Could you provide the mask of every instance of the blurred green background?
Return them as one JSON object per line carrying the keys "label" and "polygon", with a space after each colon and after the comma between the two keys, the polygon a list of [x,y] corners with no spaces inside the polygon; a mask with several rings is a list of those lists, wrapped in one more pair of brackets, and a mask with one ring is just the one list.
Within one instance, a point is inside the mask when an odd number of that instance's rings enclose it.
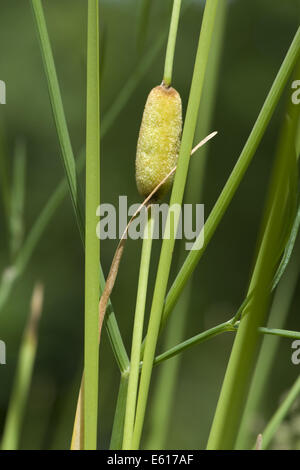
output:
{"label": "blurred green background", "polygon": [[[45,284],[45,299],[35,369],[21,439],[21,449],[63,449],[69,446],[82,363],[83,345],[83,307],[84,263],[83,252],[70,201],[67,197],[49,225],[23,276],[15,285],[13,291],[0,316],[0,338],[7,343],[7,365],[0,366],[0,435],[3,428],[22,333],[28,313],[31,294],[35,281],[40,280]],[[239,155],[297,28],[300,15],[300,2],[296,0],[235,0],[229,4],[212,130],[218,130],[219,134],[210,147],[202,201],[207,216]],[[7,85],[7,104],[0,107],[0,126],[1,150],[10,174],[16,141],[21,138],[26,142],[27,158],[25,223],[26,234],[63,175],[59,146],[51,111],[41,57],[29,0],[0,0],[0,77]],[[272,162],[287,95],[282,99],[250,168],[194,275],[193,301],[184,337],[188,337],[229,318],[242,301],[246,290]],[[230,351],[233,337],[228,333],[183,353],[180,371],[180,378],[176,388],[167,448],[201,448],[205,445]],[[153,45],[157,36],[169,26],[170,1],[153,0],[144,51],[139,52],[136,43],[140,0],[101,0],[100,5],[102,40],[101,114],[105,115],[123,84],[133,72],[139,60]],[[74,153],[78,154],[85,140],[85,85],[87,0],[43,0]],[[135,147],[144,104],[149,90],[161,82],[165,49],[164,45],[127,104],[101,143],[101,202],[117,203],[119,195],[127,195],[129,204],[139,201],[134,178]],[[173,82],[182,97],[185,112],[204,2],[194,0],[183,16],[180,23],[175,57]],[[141,241],[128,241],[112,300],[128,351],[130,347]],[[100,407],[99,448],[108,447],[119,382],[119,374],[105,333],[101,348]],[[291,342],[282,338],[265,399],[262,422],[272,414],[281,396],[299,373],[299,368],[291,363]],[[2,205],[0,215],[0,273],[9,267],[8,234]],[[101,257],[104,273],[108,272],[117,241],[102,241]],[[289,329],[299,329],[299,286],[287,321]],[[152,274],[158,261],[159,244],[158,240],[154,244]],[[175,252],[171,281],[178,270]]]}

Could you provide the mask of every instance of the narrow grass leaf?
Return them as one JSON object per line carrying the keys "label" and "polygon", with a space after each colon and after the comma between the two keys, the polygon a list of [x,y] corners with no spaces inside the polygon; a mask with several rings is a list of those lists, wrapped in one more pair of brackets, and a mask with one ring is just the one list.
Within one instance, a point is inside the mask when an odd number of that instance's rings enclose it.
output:
{"label": "narrow grass leaf", "polygon": [[63,163],[67,177],[71,198],[73,204],[78,225],[80,230],[80,234],[84,233],[84,229],[83,204],[80,191],[77,180],[75,161],[72,148],[64,111],[54,60],[41,0],[31,0],[37,32],[41,50],[47,80],[50,99],[61,150]]}
{"label": "narrow grass leaf", "polygon": [[85,239],[85,322],[84,347],[84,450],[95,450],[97,446],[98,396],[99,352],[99,314],[98,310],[99,300],[100,254],[100,241],[96,235],[96,211],[100,203],[100,90],[99,67],[99,0],[88,0],[87,67],[87,103],[86,126],[86,206]]}
{"label": "narrow grass leaf", "polygon": [[264,450],[268,448],[276,432],[280,425],[283,421],[295,400],[299,397],[300,393],[300,377],[299,375],[288,393],[286,397],[283,401],[262,433],[262,449]]}
{"label": "narrow grass leaf", "polygon": [[[166,299],[162,322],[163,327],[178,298],[201,258],[233,197],[249,165],[266,130],[281,95],[289,77],[299,57],[300,47],[300,28],[299,28],[289,49],[266,99],[248,139],[236,164],[203,228],[205,234],[204,241],[204,245],[200,248],[191,250],[170,289]],[[202,234],[200,234],[195,243],[195,248],[197,248],[201,239]]]}
{"label": "narrow grass leaf", "polygon": [[276,264],[279,260],[280,254],[278,247],[282,245],[282,229],[286,211],[291,201],[287,196],[287,188],[294,169],[294,153],[291,149],[291,140],[284,139],[285,133],[282,134],[272,174],[262,227],[262,235],[254,269],[248,291],[253,296],[242,316],[229,360],[208,442],[208,449],[233,449],[237,435],[258,351],[259,341],[258,328],[263,325],[267,314],[270,300],[270,286],[276,270]]}
{"label": "narrow grass leaf", "polygon": [[23,420],[26,409],[36,354],[38,335],[38,326],[42,312],[44,292],[43,285],[36,283],[32,296],[30,312],[23,336],[12,390],[5,423],[2,441],[2,450],[17,450],[19,445],[20,436],[22,431]]}

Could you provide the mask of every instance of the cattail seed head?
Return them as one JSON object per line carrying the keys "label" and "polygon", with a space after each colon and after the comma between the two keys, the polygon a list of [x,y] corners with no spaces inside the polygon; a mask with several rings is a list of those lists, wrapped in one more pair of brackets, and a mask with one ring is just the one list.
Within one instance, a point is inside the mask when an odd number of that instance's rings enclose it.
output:
{"label": "cattail seed head", "polygon": [[[143,115],[137,147],[136,160],[136,180],[138,191],[143,197],[147,197],[154,189],[168,174],[176,165],[178,156],[182,126],[182,107],[180,95],[173,87],[166,88],[163,84],[152,89],[148,96]],[[164,184],[160,187],[155,196],[156,199],[161,199],[172,185],[173,178],[171,175]]]}

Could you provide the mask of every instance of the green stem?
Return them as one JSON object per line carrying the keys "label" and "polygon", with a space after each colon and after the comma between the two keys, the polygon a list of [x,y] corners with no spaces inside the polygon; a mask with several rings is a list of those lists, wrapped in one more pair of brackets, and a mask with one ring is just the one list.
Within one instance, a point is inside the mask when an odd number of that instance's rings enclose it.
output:
{"label": "green stem", "polygon": [[[185,185],[197,119],[198,111],[203,87],[204,79],[218,2],[218,0],[207,0],[200,34],[190,94],[179,155],[177,169],[169,207],[173,208],[181,206]],[[148,396],[151,377],[156,346],[160,325],[164,301],[170,269],[175,241],[175,237],[179,216],[179,212],[173,213],[174,218],[171,224],[172,214],[169,210],[166,228],[171,227],[173,232],[170,234],[170,238],[164,238],[161,251],[155,286],[145,347],[145,351],[141,377],[133,439],[133,449],[139,448]]]}
{"label": "green stem", "polygon": [[[0,286],[0,311],[1,311],[9,296],[15,283],[23,273],[29,262],[33,252],[54,215],[55,212],[67,194],[68,179],[63,179],[58,185],[37,218],[20,251],[13,266],[9,271],[9,275],[3,277]],[[152,48],[146,52],[141,61],[120,90],[115,99],[103,117],[101,129],[101,139],[105,136],[120,113],[124,108],[141,80],[149,69],[158,53],[162,47],[165,40],[165,32],[156,39]],[[114,354],[120,368],[121,372],[127,369],[129,362],[112,307],[110,300],[109,302],[106,315],[104,320]],[[78,159],[77,166],[78,175],[83,171],[85,162],[85,156],[82,150]],[[105,284],[104,276],[101,269],[100,290],[102,291]],[[60,134],[65,136],[67,140],[63,145],[64,148],[68,148],[68,143],[69,138],[68,134],[63,132]],[[82,241],[84,240],[84,226],[80,224],[79,228]],[[2,162],[1,157],[4,151],[1,146],[0,155],[0,167]],[[75,207],[75,217],[79,220],[80,216]],[[37,3],[35,8],[42,7]],[[1,177],[4,175],[4,171],[0,172]],[[42,10],[38,10],[40,14]]]}
{"label": "green stem", "polygon": [[[232,320],[220,324],[196,335],[184,341],[169,349],[163,353],[155,357],[154,364],[155,366],[183,352],[191,347],[203,342],[225,332],[234,332],[238,331],[238,324],[234,325]],[[260,327],[256,330],[260,333],[266,335],[277,336],[283,338],[296,339],[300,339],[300,332],[282,329],[272,328]],[[142,362],[139,364],[142,365]]]}
{"label": "green stem", "polygon": [[[174,404],[177,388],[177,381],[180,380],[179,374],[182,360],[182,356],[176,354],[176,358],[159,368],[158,375],[155,382],[153,399],[151,397],[151,412],[149,415],[149,422],[147,426],[148,430],[145,445],[145,449],[166,449],[170,423],[173,415]],[[164,349],[169,350],[175,344],[183,342],[185,327],[189,317],[187,315],[188,311],[189,291],[185,290],[183,294],[180,298],[173,316],[166,330],[166,335],[164,343]],[[156,365],[154,360],[154,366]]]}
{"label": "green stem", "polygon": [[131,448],[134,425],[139,374],[139,368],[143,330],[145,309],[146,302],[149,271],[151,257],[152,239],[154,223],[154,220],[151,214],[151,206],[149,209],[148,220],[145,226],[140,266],[137,296],[135,314],[132,343],[128,389],[125,416],[123,449],[130,450]]}
{"label": "green stem", "polygon": [[[276,353],[277,353],[280,341],[280,337],[277,338],[265,337],[263,341],[249,392],[246,406],[244,412],[236,444],[236,449],[248,449],[254,438],[253,434],[255,417],[263,411],[263,401],[267,396],[269,379],[272,371]],[[272,291],[279,281],[275,294],[269,318],[268,325],[276,325],[277,331],[282,332],[277,328],[282,328],[286,321],[295,292],[300,270],[300,264],[299,260],[300,252],[300,240],[295,244],[299,228],[300,216],[300,210],[298,209],[289,240],[273,283]],[[286,112],[289,120],[297,119],[299,123],[299,112],[295,113],[296,108],[290,100],[289,101]],[[298,64],[294,73],[294,78],[297,78],[300,72],[300,64]],[[296,136],[291,135],[288,131],[285,139],[291,137],[294,142]],[[285,147],[281,150],[285,151]]]}
{"label": "green stem", "polygon": [[269,123],[283,90],[299,56],[300,44],[300,27],[297,32],[277,75],[249,137],[235,166],[206,222],[203,230],[205,234],[203,247],[197,248],[202,237],[200,233],[194,245],[197,249],[191,250],[178,274],[169,291],[166,300],[162,322],[163,327],[177,300],[201,258],[222,218],[236,191],[251,161]]}
{"label": "green stem", "polygon": [[[156,40],[151,48],[144,55],[140,63],[130,78],[125,84],[118,96],[118,98],[109,109],[103,121],[101,135],[104,130],[106,131],[122,108],[124,107],[128,100],[128,96],[130,96],[135,89],[137,84],[146,72],[164,43],[165,39],[165,32],[163,32]],[[115,430],[119,429],[120,416],[124,418],[126,402],[127,384],[126,387],[126,393],[123,380],[121,380],[120,384],[118,404],[114,419],[112,442],[116,442],[112,448],[120,449],[122,444],[122,436],[121,438],[121,442],[114,438],[115,435],[120,436],[120,432]],[[129,367],[129,361],[126,354],[125,368],[121,369],[122,377],[126,375],[127,370]],[[186,11],[188,5],[184,4],[182,9],[183,13]],[[125,399],[123,398],[125,393]],[[123,437],[123,430],[122,435]]]}
{"label": "green stem", "polygon": [[168,87],[171,85],[172,79],[173,64],[177,34],[179,19],[180,16],[181,0],[173,0],[173,6],[170,27],[168,40],[165,61],[163,80],[164,84]]}
{"label": "green stem", "polygon": [[231,331],[235,331],[235,329],[232,325],[230,321],[220,324],[196,335],[181,343],[177,345],[163,353],[155,357],[154,364],[155,366],[181,353],[192,346],[201,343],[218,335],[222,333]]}
{"label": "green stem", "polygon": [[[16,259],[9,276],[5,276],[0,285],[0,311],[1,311],[11,292],[13,286],[17,279],[21,276],[28,264],[35,248],[58,207],[67,195],[67,179],[63,179],[58,185],[37,218],[35,223],[25,241]],[[105,136],[120,113],[124,108],[135,90],[138,84],[150,67],[162,46],[165,39],[165,34],[161,34],[156,41],[151,49],[145,55],[132,74],[121,89],[117,96],[103,117],[101,129],[101,139]],[[119,346],[114,342],[116,338],[121,345],[122,341],[116,319],[109,300],[108,311],[105,318],[106,326],[116,358],[120,366],[121,371],[127,368],[128,358],[124,346]],[[82,150],[78,159],[77,166],[78,173],[83,172],[85,161],[85,156]],[[100,289],[102,291],[105,284],[105,280],[101,269]],[[83,225],[79,225],[80,235],[83,242],[84,239],[84,230]],[[76,218],[80,220],[80,215],[74,207]],[[68,134],[64,134],[69,140]],[[67,147],[67,143],[63,146]]]}
{"label": "green stem", "polygon": [[100,119],[99,78],[99,19],[98,0],[88,0],[88,7],[87,65],[87,106],[86,139],[86,220],[85,243],[85,325],[84,358],[84,450],[96,450],[97,442],[98,393],[99,334],[98,319],[100,263],[100,242],[96,234],[96,210],[100,203]]}
{"label": "green stem", "polygon": [[16,450],[18,447],[23,420],[28,398],[36,354],[38,335],[38,325],[42,311],[43,299],[43,285],[37,284],[34,289],[32,296],[30,314],[24,332],[19,354],[18,362],[9,404],[2,440],[2,450]]}
{"label": "green stem", "polygon": [[68,130],[62,100],[54,60],[41,0],[31,0],[32,7],[39,40],[45,70],[52,109],[61,149],[63,162],[69,186],[72,201],[75,211],[76,218],[79,228],[80,234],[84,234],[83,211],[81,195],[77,181],[76,169],[71,142]]}
{"label": "green stem", "polygon": [[[170,422],[172,418],[176,385],[180,379],[179,375],[181,360],[179,356],[171,361],[168,365],[161,367],[155,385],[154,396],[151,402],[151,415],[146,445],[147,449],[161,449],[166,448]],[[205,78],[204,86],[200,104],[194,141],[194,146],[205,137],[210,131],[216,96],[220,60],[224,36],[227,2],[221,2],[218,7],[213,36]],[[184,340],[184,334],[189,318],[189,312],[192,308],[192,298],[195,286],[190,282],[180,297],[167,329],[164,344],[166,350]],[[206,163],[209,146],[205,145],[199,151],[197,157],[191,160],[190,167],[184,199],[185,203],[196,204],[202,197]],[[185,244],[181,243],[178,267],[179,269],[186,256]]]}
{"label": "green stem", "polygon": [[281,423],[284,419],[287,414],[293,403],[300,394],[300,375],[294,383],[288,394],[280,406],[277,410],[268,424],[262,434],[262,448],[263,450],[267,449],[273,437]]}
{"label": "green stem", "polygon": [[[81,201],[77,197],[76,171],[72,171],[74,164],[74,159],[60,92],[52,51],[41,1],[37,0],[31,0],[41,48],[52,106],[58,135],[71,196],[81,238],[84,246],[85,235],[82,215],[83,211]],[[14,282],[25,268],[36,244],[57,207],[63,199],[66,192],[66,182],[63,181],[49,200],[28,237],[11,275],[7,277],[0,287],[0,309],[8,297]],[[136,85],[150,65],[154,57],[149,55],[144,63],[139,65],[133,75],[126,83],[118,95],[111,108],[111,112],[106,114],[104,121],[105,127],[101,131],[101,138],[105,135],[116,117],[128,100]],[[121,371],[125,369],[129,361],[112,307],[109,300],[105,324],[113,350]],[[101,268],[100,275],[100,291],[104,289],[105,279]],[[79,160],[79,172],[84,168],[84,154]]]}
{"label": "green stem", "polygon": [[[271,177],[270,187],[262,224],[262,236],[260,236],[260,245],[253,273],[247,294],[253,294],[252,298],[243,313],[234,343],[220,394],[216,411],[208,442],[208,449],[233,449],[243,412],[258,351],[259,341],[258,327],[264,323],[268,310],[271,293],[270,286],[283,249],[282,242],[283,233],[287,222],[285,216],[291,209],[291,200],[289,196],[289,187],[294,178],[296,162],[296,158],[291,139],[286,139],[283,132]],[[294,130],[295,122],[291,125],[287,122],[291,135]],[[300,37],[299,35],[298,48],[300,44]]]}
{"label": "green stem", "polygon": [[[23,273],[29,262],[33,252],[55,212],[66,196],[68,187],[67,179],[64,178],[58,185],[37,218],[21,249],[9,274],[3,277],[0,286],[0,312],[7,300],[15,282]],[[101,139],[105,136],[120,113],[124,108],[141,80],[149,69],[159,51],[162,47],[165,40],[165,32],[158,37],[151,49],[147,51],[142,59],[119,92],[107,111],[103,116],[101,130]],[[129,362],[110,301],[109,302],[106,315],[104,320],[115,355],[121,371],[126,369]],[[85,164],[85,157],[83,149],[78,159],[77,164],[78,175],[83,171]],[[104,276],[101,269],[100,290],[102,291],[105,284]],[[84,240],[84,229],[82,224],[79,228],[82,241]],[[75,208],[75,214],[78,220],[80,217]],[[1,176],[5,173],[1,172]]]}
{"label": "green stem", "polygon": [[[125,346],[123,342],[122,338],[113,309],[112,303],[109,299],[104,320],[104,322],[108,336],[111,346],[113,352],[121,373],[125,373],[129,367],[129,360]],[[100,279],[100,296],[103,291],[105,286],[105,280],[103,275],[101,272]]]}
{"label": "green stem", "polygon": [[129,375],[127,371],[127,373],[121,373],[120,383],[114,419],[113,426],[112,434],[110,444],[110,450],[121,450],[122,448],[124,421],[126,402],[127,393],[128,385],[128,379]]}
{"label": "green stem", "polygon": [[285,338],[294,339],[300,339],[300,332],[296,331],[287,330],[285,329],[273,328],[259,327],[258,330],[260,333],[273,336],[277,336]]}

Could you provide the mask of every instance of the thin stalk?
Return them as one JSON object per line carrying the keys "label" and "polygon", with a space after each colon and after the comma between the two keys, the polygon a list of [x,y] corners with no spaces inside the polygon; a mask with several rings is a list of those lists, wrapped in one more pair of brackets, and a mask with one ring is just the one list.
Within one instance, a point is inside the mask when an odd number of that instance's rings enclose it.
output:
{"label": "thin stalk", "polygon": [[[295,172],[296,158],[291,139],[287,139],[283,131],[272,174],[267,202],[263,220],[262,236],[254,270],[247,294],[253,294],[252,298],[243,313],[234,343],[222,387],[208,442],[207,449],[232,449],[234,446],[243,412],[258,351],[259,342],[259,334],[257,330],[264,323],[268,310],[271,293],[270,286],[276,270],[283,248],[281,240],[286,222],[285,215],[290,210],[289,185],[293,179]],[[295,120],[292,127],[287,123],[289,133],[294,133]]]}
{"label": "thin stalk", "polygon": [[[270,329],[260,328],[260,331],[272,336],[276,333],[277,338],[265,337],[260,352],[254,376],[252,381],[247,403],[245,409],[243,418],[236,445],[236,449],[245,449],[249,447],[251,437],[250,436],[255,416],[259,413],[262,403],[263,398],[267,390],[270,376],[275,358],[280,342],[280,337],[296,338],[296,332],[292,332],[280,329],[284,324],[288,315],[291,303],[294,296],[300,269],[299,254],[292,258],[288,267],[285,275],[279,285],[275,295],[268,324]],[[277,326],[276,330],[270,328],[272,324]],[[300,332],[297,337],[300,338]]]}
{"label": "thin stalk", "polygon": [[292,387],[283,401],[264,430],[262,434],[262,448],[263,450],[267,449],[270,443],[278,428],[286,416],[293,403],[300,394],[300,375],[294,383]]}
{"label": "thin stalk", "polygon": [[203,229],[205,234],[203,247],[199,248],[199,241],[203,238],[201,233],[195,242],[195,249],[191,250],[178,274],[169,291],[166,300],[162,322],[163,327],[177,300],[205,251],[236,191],[252,159],[270,121],[281,95],[299,56],[300,46],[300,28],[298,28],[296,34],[270,90],[249,137],[235,166],[207,220]]}
{"label": "thin stalk", "polygon": [[[35,248],[43,235],[55,212],[66,196],[68,187],[67,180],[64,178],[58,185],[37,218],[20,251],[16,259],[14,264],[4,276],[0,285],[0,312],[7,300],[17,279],[22,275],[28,264]],[[165,32],[155,42],[152,48],[146,52],[143,58],[121,89],[110,107],[103,117],[101,129],[101,138],[103,138],[110,129],[115,120],[125,107],[137,86],[149,69],[162,46],[165,38]],[[104,321],[109,335],[110,341],[121,371],[127,370],[128,362],[128,358],[123,344],[110,300],[107,309],[107,313]],[[83,171],[85,164],[85,155],[82,150],[77,162],[78,174]],[[102,291],[105,284],[104,276],[101,269],[100,290]],[[79,227],[81,239],[84,240],[84,231],[83,227]],[[80,217],[78,213],[77,218]]]}
{"label": "thin stalk", "polygon": [[[55,66],[42,5],[40,0],[32,0],[32,4],[42,53],[51,101],[64,162],[66,170],[73,167],[74,158],[71,145],[62,103]],[[142,61],[139,63],[133,73],[121,89],[115,100],[105,114],[103,120],[101,130],[101,137],[104,137],[119,114],[125,106],[136,87],[151,65],[163,44],[165,33],[158,37],[150,51],[145,54]],[[105,318],[105,323],[108,330],[110,340],[121,371],[127,368],[128,359],[112,307],[111,303],[109,300],[108,312]],[[65,189],[62,182],[42,213],[43,221],[37,220],[36,227],[38,230],[31,234],[26,255],[22,258],[27,261],[34,248],[32,241],[37,240],[36,235],[40,235],[46,224],[45,220],[46,214],[49,221],[51,214],[47,210],[51,205],[51,212],[55,211],[54,204],[57,207],[64,196]],[[9,270],[9,276],[6,276],[0,287],[0,309],[8,297],[12,287],[19,274],[20,270],[15,269]],[[82,240],[84,243],[83,211],[81,202],[79,198],[77,205],[73,204],[80,234]],[[74,201],[77,196],[77,188],[75,176],[72,171],[67,171],[67,181],[69,185],[72,200]],[[101,268],[100,288],[102,291],[105,284],[103,272]],[[84,168],[84,155],[79,160],[79,172]]]}
{"label": "thin stalk", "polygon": [[60,144],[63,162],[69,186],[71,198],[74,208],[77,222],[80,230],[80,234],[84,233],[83,208],[81,194],[77,181],[76,169],[71,142],[68,130],[62,100],[52,50],[41,0],[31,0],[32,7],[40,45],[43,60],[53,114]]}
{"label": "thin stalk", "polygon": [[86,132],[86,219],[85,242],[85,329],[84,352],[84,450],[94,450],[97,446],[98,389],[99,357],[98,335],[99,313],[98,314],[99,296],[100,258],[100,241],[96,235],[95,227],[96,223],[95,217],[97,209],[100,203],[100,133],[99,58],[99,17],[98,0],[88,0],[87,65],[87,109]]}
{"label": "thin stalk", "polygon": [[122,449],[124,422],[126,403],[127,392],[128,386],[128,379],[129,375],[127,370],[127,373],[122,373],[121,376],[119,389],[116,407],[115,412],[112,434],[110,444],[110,450],[118,450]]}
{"label": "thin stalk", "polygon": [[70,450],[84,450],[84,415],[85,417],[84,408],[84,389],[85,385],[84,380],[84,373],[82,375],[77,403],[75,416],[72,435]]}
{"label": "thin stalk", "polygon": [[[147,449],[165,449],[174,403],[174,393],[179,376],[180,355],[159,371],[151,404],[150,429],[146,443]],[[195,134],[194,145],[209,133],[215,104],[218,77],[221,52],[223,44],[227,3],[223,1],[219,4],[213,36],[205,78],[204,87],[199,109],[197,125]],[[176,306],[167,328],[164,349],[167,350],[184,339],[184,332],[189,316],[188,314],[192,307],[193,282],[189,282]],[[194,204],[201,201],[207,156],[209,149],[207,145],[199,150],[197,158],[191,164],[184,198],[185,202]],[[184,244],[180,244],[179,269],[186,255]]]}
{"label": "thin stalk", "polygon": [[[0,286],[0,312],[5,304],[17,279],[21,276],[29,262],[35,248],[58,207],[60,205],[67,194],[67,185],[73,187],[73,183],[68,178],[62,180],[55,190],[38,217],[18,255],[13,266],[9,268],[3,276]],[[110,129],[115,120],[126,105],[135,90],[137,86],[149,69],[162,46],[165,38],[165,32],[156,39],[152,48],[144,54],[143,58],[120,90],[112,104],[104,115],[101,128],[101,138],[103,138]],[[129,361],[122,340],[110,300],[107,309],[107,314],[104,320],[113,350],[121,371],[126,370]],[[56,120],[57,131],[61,138],[60,142],[62,151],[71,148],[69,144],[70,139],[67,128],[62,124],[66,122],[65,117],[61,120]],[[45,29],[45,34],[46,42],[50,44],[41,2],[36,0],[34,7],[35,17],[36,21],[41,16],[41,23]],[[52,88],[59,92],[59,88],[55,84],[57,81],[56,73],[52,74],[47,73],[48,68],[44,67],[48,78],[49,94]],[[85,163],[85,156],[82,150],[78,159],[77,166],[78,174],[83,171]],[[56,107],[54,114],[60,116],[62,101],[59,93],[57,101],[53,99],[52,105]],[[101,292],[106,282],[101,268],[100,288]],[[38,27],[39,37],[43,51],[44,56],[47,48],[42,42],[41,37],[41,28]],[[81,239],[84,241],[84,230],[83,223],[78,224]],[[82,217],[74,205],[75,216],[77,220],[82,220]],[[52,53],[50,55],[50,63],[54,64]],[[6,173],[2,170],[1,177]],[[61,131],[57,127],[61,125]],[[55,83],[50,83],[52,79]],[[3,152],[1,148],[1,157]],[[4,184],[0,187],[4,188]]]}
{"label": "thin stalk", "polygon": [[173,6],[170,27],[168,40],[165,60],[163,80],[164,84],[168,87],[171,85],[172,79],[173,66],[175,49],[177,34],[179,19],[180,16],[181,0],[173,0]]}
{"label": "thin stalk", "polygon": [[35,361],[38,336],[38,325],[42,311],[44,287],[40,284],[36,284],[32,296],[30,313],[24,333],[20,349],[18,361],[6,419],[2,441],[2,450],[15,450],[18,448],[24,415],[25,414],[32,376]]}
{"label": "thin stalk", "polygon": [[16,281],[23,273],[27,266],[31,258],[33,252],[50,221],[53,216],[55,211],[65,196],[67,188],[64,181],[59,185],[58,185],[55,191],[44,207],[24,242],[15,260],[13,265],[6,269],[6,270],[3,274],[0,286],[0,312],[2,311]]}
{"label": "thin stalk", "polygon": [[[83,209],[79,191],[77,187],[76,172],[73,168],[75,165],[75,161],[72,149],[65,116],[52,52],[42,5],[41,0],[32,0],[32,5],[38,33],[45,69],[54,117],[60,144],[69,187],[75,213],[82,242],[84,243]],[[109,303],[109,313],[106,318],[105,322],[113,348],[115,354],[120,367],[125,367],[128,358],[110,302]],[[4,283],[0,290],[0,305],[1,303],[1,296],[5,302],[13,284],[13,280],[16,278],[15,271],[13,271],[13,276],[7,276],[8,281]],[[27,245],[29,249],[26,254],[32,250],[34,246],[32,242],[45,226],[45,220],[37,221],[36,228],[37,228]],[[119,112],[126,98],[132,92],[132,88],[129,88],[127,95],[118,96],[114,104],[117,105],[121,100],[121,106],[115,110],[114,117]],[[53,195],[56,205],[61,200],[64,189],[62,184],[57,193]],[[130,83],[136,83],[136,80],[140,79],[144,69],[140,69],[139,73]],[[102,290],[105,284],[102,270],[101,268],[100,289]],[[103,134],[108,130],[113,120],[110,120],[104,129]],[[49,218],[49,213],[45,210],[42,215]],[[51,211],[55,202],[51,200]],[[79,163],[84,167],[84,161]]]}
{"label": "thin stalk", "polygon": [[[37,218],[20,251],[13,265],[3,277],[0,286],[0,312],[7,300],[17,279],[22,275],[28,264],[35,248],[43,235],[55,212],[66,196],[68,187],[67,179],[64,178],[57,186]],[[161,34],[155,42],[153,47],[146,53],[131,75],[120,90],[112,104],[104,115],[101,128],[101,138],[103,138],[110,129],[115,120],[125,107],[137,86],[149,69],[162,46],[165,38],[165,34]],[[112,346],[121,371],[126,369],[128,360],[124,345],[119,347],[115,340],[116,338],[120,344],[122,342],[115,316],[113,312],[111,303],[109,302],[107,314],[104,320],[107,328]],[[85,153],[81,150],[77,163],[78,174],[82,172],[85,166]],[[102,291],[106,281],[101,268],[100,290]],[[84,229],[82,224],[79,228],[81,239],[84,240]],[[77,220],[81,216],[77,214]],[[4,172],[0,174],[3,176]]]}
{"label": "thin stalk", "polygon": [[101,137],[105,136],[120,113],[125,107],[136,88],[153,63],[159,52],[162,48],[165,41],[166,33],[162,32],[154,42],[152,47],[144,54],[141,60],[135,68],[128,80],[126,80],[117,97],[109,107],[103,117],[101,129]]}
{"label": "thin stalk", "polygon": [[285,338],[294,339],[300,339],[300,332],[296,331],[287,330],[285,329],[273,328],[259,327],[258,330],[259,332],[264,334],[266,335],[277,336]]}
{"label": "thin stalk", "polygon": [[[133,74],[124,86],[120,93],[120,98],[113,104],[105,117],[107,118],[101,127],[106,129],[110,126],[122,106],[124,107],[130,95],[131,95],[137,84],[149,68],[165,40],[165,31],[157,39],[152,47],[144,55],[140,63]],[[120,436],[120,431],[116,431],[119,427],[120,420],[123,424],[124,419],[126,402],[127,386],[125,387],[124,383],[128,384],[128,375],[126,375],[126,366],[123,370],[122,377],[120,384],[117,409],[115,413],[113,426],[112,441],[111,448],[120,449],[122,445],[122,437],[118,440],[114,436]],[[187,8],[187,4],[183,4],[182,10],[183,14]],[[122,435],[123,437],[123,426],[122,428]],[[127,360],[129,364],[128,358]]]}
{"label": "thin stalk", "polygon": [[[198,112],[203,86],[205,73],[212,36],[217,7],[218,5],[218,0],[207,0],[205,8],[199,40],[193,76],[190,93],[179,156],[177,169],[170,201],[170,207],[176,207],[181,206],[188,169],[190,155],[192,147],[196,125]],[[167,222],[167,227],[172,227],[172,233],[170,235],[170,239],[164,238],[161,251],[148,327],[147,337],[138,398],[136,416],[133,439],[133,449],[139,448],[147,402],[156,346],[161,320],[164,301],[170,269],[178,221],[179,213],[174,214],[173,222],[171,223],[172,216],[169,210]]]}
{"label": "thin stalk", "polygon": [[134,323],[132,342],[129,377],[125,416],[124,432],[123,445],[123,449],[130,450],[131,448],[133,434],[137,395],[139,375],[139,368],[143,330],[145,309],[151,256],[152,240],[154,224],[154,220],[150,205],[148,215],[148,219],[145,225],[141,257],[138,285]]}
{"label": "thin stalk", "polygon": [[218,335],[225,332],[233,331],[234,333],[235,329],[229,321],[220,324],[196,335],[181,343],[177,345],[163,353],[155,357],[154,361],[154,365],[157,365],[181,353],[192,346],[201,343]]}
{"label": "thin stalk", "polygon": [[[238,332],[239,323],[238,321],[235,325],[232,320],[219,324],[184,341],[169,349],[155,357],[154,365],[157,365],[180,354],[191,347],[197,345],[222,333],[227,332]],[[283,329],[274,328],[258,327],[257,332],[261,334],[291,339],[300,339],[300,332]],[[139,366],[142,367],[142,361]]]}
{"label": "thin stalk", "polygon": [[[151,401],[151,412],[149,418],[150,423],[147,426],[148,430],[145,445],[145,449],[155,450],[162,449],[166,449],[166,442],[169,434],[170,424],[173,414],[174,404],[174,398],[177,388],[177,382],[179,379],[180,366],[182,361],[182,355],[173,356],[173,360],[159,368],[158,375],[155,382],[154,395]],[[187,307],[190,299],[188,290],[185,290],[180,298],[173,316],[170,321],[166,330],[166,336],[164,342],[164,349],[169,350],[175,344],[182,342],[187,320]]]}
{"label": "thin stalk", "polygon": [[[278,330],[283,327],[289,312],[291,303],[294,295],[300,270],[300,264],[299,260],[300,252],[300,240],[295,244],[299,228],[300,212],[298,208],[298,210],[287,246],[275,279],[274,286],[281,276],[283,270],[287,267],[286,271],[279,283],[273,301],[268,323],[269,327],[276,325]],[[266,393],[270,376],[275,358],[279,345],[279,339],[265,337],[263,341],[252,381],[250,390],[236,444],[237,449],[249,448],[251,444],[251,429],[253,428],[255,416],[259,413],[262,405],[263,397]],[[287,115],[286,119],[296,119],[300,124],[299,113],[295,113],[296,108],[290,99],[287,108]],[[291,138],[296,142],[297,136],[287,132],[285,139]],[[294,73],[294,77],[297,78],[300,71],[300,64],[298,64]],[[300,156],[296,154],[296,159]],[[285,151],[284,147],[281,151]],[[292,253],[293,255],[290,261]]]}

